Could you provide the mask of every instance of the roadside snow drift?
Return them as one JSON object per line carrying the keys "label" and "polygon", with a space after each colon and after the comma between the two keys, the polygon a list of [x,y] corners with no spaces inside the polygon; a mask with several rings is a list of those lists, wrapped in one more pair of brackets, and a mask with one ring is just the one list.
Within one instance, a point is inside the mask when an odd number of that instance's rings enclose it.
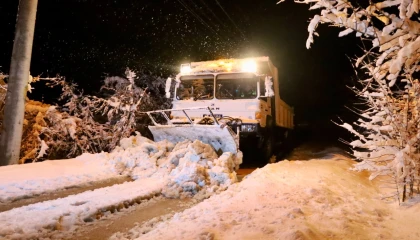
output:
{"label": "roadside snow drift", "polygon": [[64,230],[71,231],[75,226],[90,222],[99,217],[104,213],[108,211],[113,212],[117,209],[123,208],[125,204],[129,204],[133,202],[139,202],[143,199],[148,199],[161,192],[164,183],[155,179],[144,179],[144,180],[121,184],[89,191],[59,199],[24,206],[0,213],[0,237],[6,237],[10,239],[36,239],[43,234],[48,234],[49,231],[58,230]]}
{"label": "roadside snow drift", "polygon": [[83,161],[76,159],[53,161],[47,161],[33,164],[13,165],[0,167],[0,203],[40,194],[80,185],[86,184],[91,182],[104,180],[116,176],[106,167],[101,159],[92,158],[91,160]]}
{"label": "roadside snow drift", "polygon": [[193,207],[175,215],[168,220],[151,226],[146,224],[132,229],[125,233],[117,233],[111,239],[281,239],[285,240],[292,239],[420,239],[419,217],[420,205],[413,203],[406,203],[413,206],[399,206],[396,201],[387,202],[381,198],[380,188],[368,180],[367,173],[360,173],[349,170],[355,162],[338,154],[325,151],[324,159],[319,159],[307,161],[285,161],[275,164],[271,164],[255,171],[241,182],[230,186],[227,190],[204,201]]}
{"label": "roadside snow drift", "polygon": [[0,203],[13,201],[18,199],[55,191],[121,176],[128,176],[134,179],[140,179],[154,177],[168,179],[168,185],[165,192],[168,196],[175,197],[190,195],[194,194],[203,189],[211,193],[220,188],[224,188],[236,181],[236,175],[234,169],[238,167],[242,160],[240,155],[236,156],[229,152],[225,152],[219,157],[211,146],[198,141],[184,141],[175,145],[167,141],[155,142],[138,135],[121,140],[120,146],[111,153],[84,154],[74,159],[49,161],[31,164],[5,166],[0,168]]}
{"label": "roadside snow drift", "polygon": [[106,211],[111,211],[113,207],[126,202],[131,202],[161,194],[167,197],[178,198],[195,196],[202,198],[224,190],[230,185],[238,181],[234,171],[242,159],[228,151],[218,156],[212,147],[199,141],[183,141],[175,145],[167,141],[162,141],[157,143],[138,135],[122,140],[119,147],[110,153],[90,154],[84,154],[74,159],[53,161],[23,165],[0,167],[0,200],[3,204],[21,198],[43,193],[47,193],[69,187],[120,176],[130,176],[135,181],[73,195],[63,198],[24,206],[0,213],[0,238],[10,238],[19,239],[36,238],[37,234],[45,234],[49,231],[64,229],[72,229],[73,225],[82,224],[96,214]]}
{"label": "roadside snow drift", "polygon": [[210,194],[224,190],[233,183],[237,182],[235,170],[242,160],[230,152],[225,152],[219,157],[213,148],[209,145],[198,140],[192,141],[186,140],[175,145],[165,140],[156,143],[146,138],[139,136],[133,136],[121,142],[121,146],[111,153],[104,155],[109,169],[119,174],[127,175],[135,179],[151,178],[166,179],[167,183],[164,188],[162,193],[167,197],[175,197],[173,198],[192,196],[200,192],[205,195]]}

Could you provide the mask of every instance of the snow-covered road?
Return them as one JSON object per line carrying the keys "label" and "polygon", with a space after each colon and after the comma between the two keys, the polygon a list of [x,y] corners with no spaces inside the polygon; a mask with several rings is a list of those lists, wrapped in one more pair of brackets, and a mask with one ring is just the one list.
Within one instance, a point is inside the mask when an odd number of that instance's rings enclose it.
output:
{"label": "snow-covered road", "polygon": [[106,165],[103,158],[97,157],[93,157],[89,160],[83,159],[75,159],[55,161],[47,161],[34,164],[14,165],[0,168],[0,203],[5,203],[24,198],[28,198],[33,196],[70,188],[76,186],[86,185],[93,182],[103,181],[118,176],[115,172],[111,171]]}
{"label": "snow-covered road", "polygon": [[144,199],[149,199],[156,195],[160,194],[167,181],[152,178],[129,182],[69,196],[64,198],[42,202],[21,207],[0,213],[0,236],[7,236],[13,239],[35,238],[52,230],[62,230],[71,231],[75,226],[98,219],[108,211],[113,212],[117,209],[121,209],[135,203],[139,203]]}
{"label": "snow-covered road", "polygon": [[420,198],[418,197],[400,206],[395,199],[383,198],[396,189],[386,188],[381,181],[375,182],[368,181],[368,173],[349,170],[355,162],[344,155],[339,149],[332,148],[316,153],[319,158],[305,161],[284,161],[274,164],[270,164],[249,174],[239,183],[230,186],[227,190],[204,201],[166,220],[161,221],[152,225],[147,223],[115,234],[112,239],[263,239],[408,239],[420,239],[419,217],[420,209]]}
{"label": "snow-covered road", "polygon": [[[228,152],[217,154],[211,146],[198,141],[185,141],[175,144],[165,141],[156,143],[138,135],[122,140],[120,146],[111,153],[85,154],[74,159],[53,161],[22,165],[0,167],[0,209],[4,209],[0,214],[0,238],[13,239],[24,239],[51,236],[54,231],[72,231],[77,228],[102,217],[102,215],[139,203],[146,199],[161,195],[170,198],[177,198],[194,197],[198,199],[203,199],[222,191],[237,181],[235,170],[241,161],[241,155],[236,153]],[[70,195],[62,198],[52,199],[42,202],[36,202],[44,196],[52,196],[54,192],[64,192],[65,189],[78,187],[82,189],[92,183],[121,178],[130,180],[129,181],[102,188]],[[16,206],[12,210],[9,205]]]}
{"label": "snow-covered road", "polygon": [[[420,209],[420,197],[414,198],[400,206],[396,200],[389,197],[395,189],[383,185],[385,177],[380,181],[372,182],[368,180],[368,173],[350,170],[355,162],[336,147],[313,152],[307,149],[292,156],[310,156],[303,161],[283,161],[254,170],[240,170],[237,174],[231,170],[233,165],[229,154],[215,155],[204,145],[198,142],[171,146],[167,143],[155,144],[141,138],[135,139],[136,145],[122,150],[118,153],[95,155],[96,159],[105,159],[105,171],[122,176],[130,176],[134,181],[114,185],[61,198],[20,207],[0,213],[0,239],[14,239],[45,238],[54,239],[159,239],[380,239],[420,239],[419,219]],[[77,160],[91,159],[92,155],[85,155]],[[0,186],[10,186],[10,182],[1,182]],[[235,182],[237,175],[241,182]]]}

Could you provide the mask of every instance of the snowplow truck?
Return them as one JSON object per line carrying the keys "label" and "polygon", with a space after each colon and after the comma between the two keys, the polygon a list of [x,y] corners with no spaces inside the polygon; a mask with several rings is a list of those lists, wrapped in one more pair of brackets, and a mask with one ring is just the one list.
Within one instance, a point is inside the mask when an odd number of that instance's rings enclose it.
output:
{"label": "snowplow truck", "polygon": [[180,72],[175,79],[169,78],[166,83],[166,97],[172,98],[172,109],[147,112],[154,125],[149,127],[155,141],[166,140],[176,143],[187,139],[192,140],[197,139],[213,146],[216,151],[231,152],[236,155],[242,147],[246,147],[242,143],[255,142],[250,146],[257,147],[267,161],[272,161],[275,150],[281,148],[281,144],[285,142],[290,132],[294,127],[293,121],[294,115],[293,109],[280,98],[279,89],[278,70],[272,63],[268,57],[256,57],[243,59],[226,59],[214,61],[193,62],[181,65]]}

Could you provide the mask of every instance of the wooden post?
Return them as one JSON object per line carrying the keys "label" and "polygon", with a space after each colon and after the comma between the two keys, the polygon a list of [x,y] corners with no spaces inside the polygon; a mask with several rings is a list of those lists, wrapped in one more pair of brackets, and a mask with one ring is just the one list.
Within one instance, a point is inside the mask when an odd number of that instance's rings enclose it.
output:
{"label": "wooden post", "polygon": [[14,40],[10,71],[9,75],[8,88],[5,103],[5,108],[0,143],[0,165],[18,164],[22,137],[26,95],[32,52],[36,15],[38,0],[20,0],[18,10],[18,14]]}

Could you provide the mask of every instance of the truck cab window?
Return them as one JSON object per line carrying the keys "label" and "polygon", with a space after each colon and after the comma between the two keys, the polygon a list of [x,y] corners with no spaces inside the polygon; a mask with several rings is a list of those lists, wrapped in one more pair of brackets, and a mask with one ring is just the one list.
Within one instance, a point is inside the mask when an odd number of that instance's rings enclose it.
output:
{"label": "truck cab window", "polygon": [[260,92],[260,96],[265,96],[266,94],[266,87],[264,78],[260,78],[259,80]]}
{"label": "truck cab window", "polygon": [[198,100],[206,100],[213,99],[214,93],[214,79],[213,75],[206,75],[204,76],[185,76],[181,78],[180,84],[176,92],[176,98],[179,100],[187,100],[191,99]]}
{"label": "truck cab window", "polygon": [[221,99],[255,99],[257,96],[257,90],[258,80],[256,77],[246,78],[233,78],[229,79],[225,77],[218,77],[216,81],[216,98]]}

